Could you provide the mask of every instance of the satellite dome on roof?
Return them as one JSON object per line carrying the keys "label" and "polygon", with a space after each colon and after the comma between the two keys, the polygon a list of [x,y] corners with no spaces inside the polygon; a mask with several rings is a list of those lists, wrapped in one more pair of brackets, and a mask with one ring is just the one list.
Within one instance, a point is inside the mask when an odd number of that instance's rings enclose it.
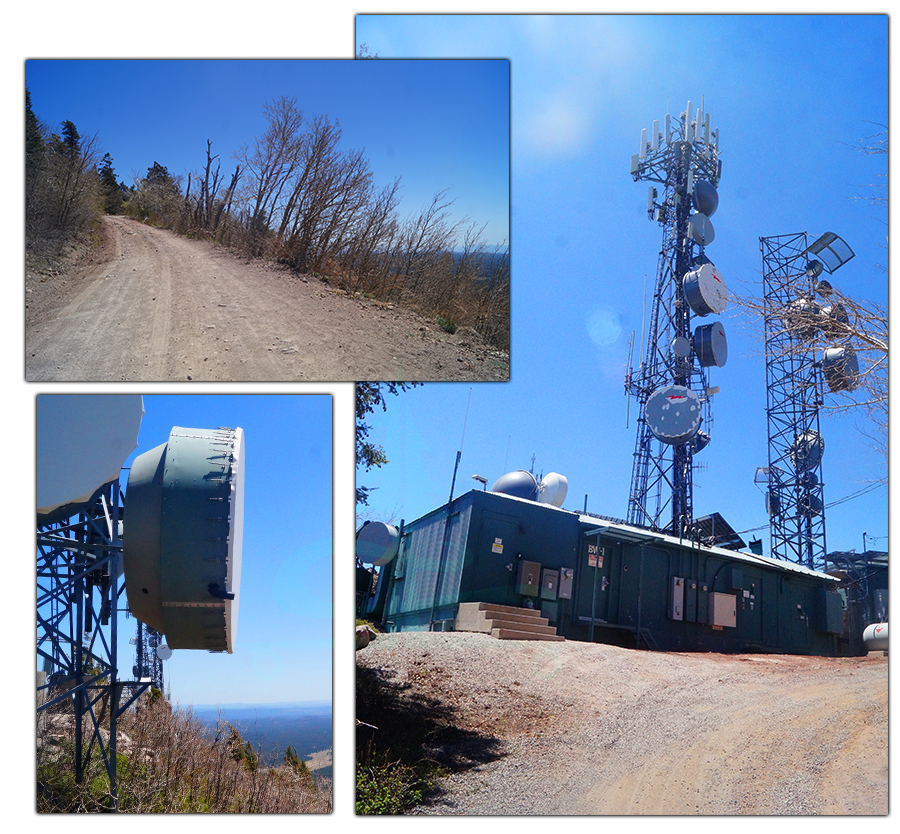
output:
{"label": "satellite dome on roof", "polygon": [[518,470],[501,476],[492,486],[490,491],[534,501],[538,500],[540,490],[538,481],[532,473],[524,470]]}
{"label": "satellite dome on roof", "polygon": [[541,478],[540,485],[540,491],[539,502],[554,505],[552,506],[561,507],[565,499],[567,492],[567,477],[554,472],[551,472]]}

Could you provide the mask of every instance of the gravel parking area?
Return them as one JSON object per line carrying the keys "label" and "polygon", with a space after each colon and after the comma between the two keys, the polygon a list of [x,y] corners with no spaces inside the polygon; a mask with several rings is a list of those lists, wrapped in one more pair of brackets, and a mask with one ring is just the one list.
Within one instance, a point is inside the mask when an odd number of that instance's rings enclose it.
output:
{"label": "gravel parking area", "polygon": [[[437,794],[412,812],[421,815],[879,815],[888,813],[888,660],[881,652],[860,658],[645,652],[598,644],[501,641],[482,633],[408,633],[380,635],[356,655],[358,664],[376,669],[406,695],[433,698],[450,708],[454,726],[494,742],[490,759],[466,763],[441,780]],[[445,748],[428,752],[436,758],[457,762],[466,752]]]}

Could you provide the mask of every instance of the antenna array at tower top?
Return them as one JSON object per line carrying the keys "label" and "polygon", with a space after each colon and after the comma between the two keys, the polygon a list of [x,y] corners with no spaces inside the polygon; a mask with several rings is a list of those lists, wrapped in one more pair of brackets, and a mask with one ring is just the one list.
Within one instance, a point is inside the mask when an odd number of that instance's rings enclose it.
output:
{"label": "antenna array at tower top", "polygon": [[[671,156],[684,154],[685,146],[690,146],[692,167],[696,172],[695,176],[709,181],[713,186],[717,186],[721,175],[721,161],[719,157],[719,130],[711,127],[711,116],[702,106],[692,110],[692,104],[688,100],[686,109],[675,119],[667,112],[663,123],[654,119],[649,132],[642,128],[638,153],[631,157],[631,173],[635,180],[655,181],[665,184],[669,181],[671,170]],[[688,193],[693,193],[692,183],[688,183]]]}

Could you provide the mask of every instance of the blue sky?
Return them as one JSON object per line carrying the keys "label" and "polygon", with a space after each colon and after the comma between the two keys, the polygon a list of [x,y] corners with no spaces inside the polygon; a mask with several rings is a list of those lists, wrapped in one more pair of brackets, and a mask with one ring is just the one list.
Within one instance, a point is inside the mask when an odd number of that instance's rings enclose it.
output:
{"label": "blue sky", "polygon": [[326,115],[342,124],[342,150],[365,149],[377,188],[401,178],[399,214],[402,218],[423,209],[437,192],[448,188],[453,222],[466,218],[486,227],[483,241],[494,246],[509,237],[509,65],[503,60],[386,61],[320,60],[38,60],[27,61],[26,78],[36,116],[56,130],[65,119],[74,122],[83,137],[98,135],[102,153],[110,153],[118,179],[130,185],[157,161],[186,184],[188,173],[198,174],[205,168],[207,140],[212,140],[211,154],[220,156],[222,178],[227,182],[238,164],[231,156],[266,131],[265,103],[292,96],[305,116]]}
{"label": "blue sky", "polygon": [[[430,385],[390,398],[388,412],[374,416],[372,439],[385,447],[391,464],[359,478],[375,488],[367,517],[414,520],[447,500],[456,456],[466,427],[456,494],[476,486],[473,472],[493,480],[516,468],[555,471],[569,478],[567,508],[601,513],[626,517],[635,435],[635,405],[627,427],[623,379],[632,331],[638,357],[645,277],[653,283],[662,227],[646,219],[647,184],[633,182],[628,169],[643,127],[702,99],[721,135],[722,172],[714,242],[706,249],[733,292],[758,294],[761,271],[759,237],[806,231],[814,238],[828,230],[842,235],[857,255],[830,279],[849,294],[887,303],[886,213],[853,199],[886,174],[886,156],[863,156],[852,146],[888,123],[888,17],[602,16],[586,17],[525,17],[357,16],[356,39],[382,57],[500,55],[510,57],[512,72],[512,242],[513,307],[512,380],[508,385]],[[763,343],[731,306],[721,317],[730,341],[726,367],[712,369],[710,384],[721,387],[713,406],[712,444],[695,461],[707,467],[693,476],[695,513],[720,512],[735,529],[769,542],[763,494],[753,480],[756,468],[767,464]],[[884,459],[868,449],[862,417],[824,416],[826,505],[838,502],[886,474]],[[868,549],[887,549],[888,517],[887,488],[827,508],[827,549],[860,550],[866,532]]]}

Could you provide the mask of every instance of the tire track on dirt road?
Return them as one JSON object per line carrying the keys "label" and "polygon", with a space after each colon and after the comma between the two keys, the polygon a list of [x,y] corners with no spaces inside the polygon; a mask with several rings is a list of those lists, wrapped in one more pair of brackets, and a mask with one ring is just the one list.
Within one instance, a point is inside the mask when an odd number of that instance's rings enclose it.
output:
{"label": "tire track on dirt road", "polygon": [[26,275],[26,379],[63,381],[172,380],[260,381],[455,380],[506,381],[509,377],[509,356],[469,336],[445,334],[434,322],[401,307],[349,295],[311,276],[301,276],[259,260],[247,261],[207,242],[193,240],[122,217],[108,215],[103,222],[107,255],[104,261],[63,276]]}

